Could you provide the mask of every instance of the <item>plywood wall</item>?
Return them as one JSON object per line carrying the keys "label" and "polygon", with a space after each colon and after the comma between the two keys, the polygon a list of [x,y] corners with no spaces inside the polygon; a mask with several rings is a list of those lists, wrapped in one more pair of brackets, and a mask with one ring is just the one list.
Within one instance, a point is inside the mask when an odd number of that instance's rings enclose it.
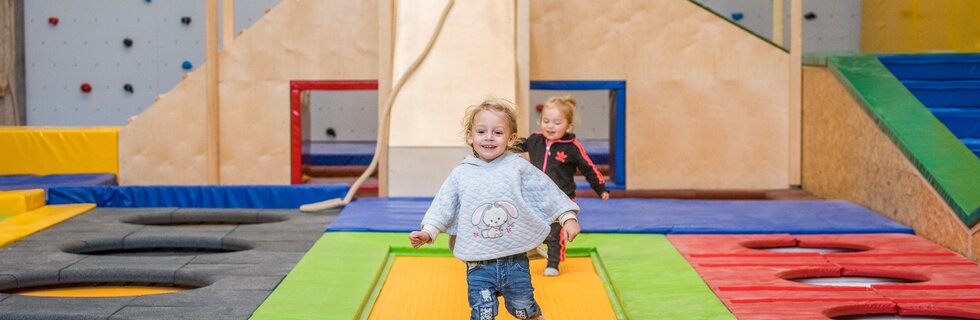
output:
{"label": "plywood wall", "polygon": [[807,67],[804,71],[803,112],[803,159],[802,188],[822,198],[847,200],[871,209],[905,225],[913,227],[917,234],[976,260],[980,260],[980,252],[970,244],[978,241],[973,231],[969,230],[940,196],[877,125],[827,68]]}
{"label": "plywood wall", "polygon": [[[485,97],[494,96],[513,101],[517,100],[516,2],[485,0],[456,1],[434,47],[424,62],[405,84],[393,106],[389,144],[388,173],[388,190],[390,196],[410,196],[433,195],[449,173],[470,151],[463,141],[461,122],[466,107],[480,103]],[[447,1],[394,1],[391,83],[395,83],[418,56],[432,35]]]}
{"label": "plywood wall", "polygon": [[[377,1],[305,0],[285,0],[249,29],[225,46],[219,57],[220,79],[220,180],[222,184],[289,184],[290,178],[289,80],[377,80],[378,10]],[[204,110],[203,72],[194,72],[120,132],[120,181],[124,184],[205,184],[207,180]]]}
{"label": "plywood wall", "polygon": [[531,2],[531,80],[626,80],[627,88],[626,164],[628,189],[749,189],[786,188],[789,184],[789,54],[688,1],[677,0],[627,1],[565,1],[551,0]]}

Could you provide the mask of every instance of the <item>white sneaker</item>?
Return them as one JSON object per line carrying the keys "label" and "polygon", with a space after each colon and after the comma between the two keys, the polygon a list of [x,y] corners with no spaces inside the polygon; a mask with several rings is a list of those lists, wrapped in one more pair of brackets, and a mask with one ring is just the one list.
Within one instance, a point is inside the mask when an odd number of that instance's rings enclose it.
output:
{"label": "white sneaker", "polygon": [[558,276],[559,274],[559,270],[555,268],[547,267],[549,268],[546,268],[543,274],[543,275],[547,277],[551,277]]}

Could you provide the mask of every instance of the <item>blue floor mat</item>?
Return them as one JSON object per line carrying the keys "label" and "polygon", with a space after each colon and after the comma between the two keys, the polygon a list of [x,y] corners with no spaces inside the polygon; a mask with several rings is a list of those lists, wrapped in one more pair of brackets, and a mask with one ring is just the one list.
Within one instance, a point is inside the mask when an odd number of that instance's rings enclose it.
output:
{"label": "blue floor mat", "polygon": [[46,189],[53,187],[82,186],[112,186],[117,185],[117,180],[115,174],[109,173],[98,173],[94,174],[65,174],[43,175],[24,174],[20,175],[0,175],[0,191],[11,190]]}
{"label": "blue floor mat", "polygon": [[366,141],[362,142],[303,142],[301,159],[303,165],[328,166],[366,166],[370,164],[376,147],[376,143],[372,141]]}
{"label": "blue floor mat", "polygon": [[301,205],[345,196],[349,186],[344,185],[241,185],[239,186],[121,186],[58,187],[48,189],[48,204],[94,203],[99,207],[143,208],[149,207],[216,208],[254,208],[277,209],[298,209]]}
{"label": "blue floor mat", "polygon": [[[612,199],[607,202],[590,198],[578,199],[582,212],[579,217],[584,232],[601,233],[724,234],[772,233],[816,234],[821,233],[913,233],[912,229],[890,220],[860,206],[844,201],[803,200],[795,201],[740,200],[680,200],[658,199]],[[365,198],[349,204],[326,231],[334,231],[407,232],[419,229],[419,224],[432,198]]]}

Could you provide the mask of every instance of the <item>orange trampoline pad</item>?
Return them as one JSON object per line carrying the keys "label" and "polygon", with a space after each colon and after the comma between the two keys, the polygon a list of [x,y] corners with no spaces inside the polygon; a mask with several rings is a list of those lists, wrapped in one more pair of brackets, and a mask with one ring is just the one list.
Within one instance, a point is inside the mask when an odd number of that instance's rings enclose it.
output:
{"label": "orange trampoline pad", "polygon": [[[467,300],[466,267],[460,260],[450,257],[424,257],[396,256],[371,311],[369,319],[464,319],[469,317],[470,311]],[[546,260],[531,260],[530,271],[535,292],[535,298],[541,307],[545,316],[550,319],[617,319],[605,289],[603,282],[597,273],[591,258],[587,257],[567,258],[560,266],[561,275],[557,277],[542,277]],[[505,309],[501,300],[497,319],[514,319]]]}
{"label": "orange trampoline pad", "polygon": [[81,287],[59,288],[32,290],[16,293],[20,295],[42,297],[113,297],[136,296],[161,294],[179,292],[188,288],[176,287],[133,286],[100,286],[98,287]]}

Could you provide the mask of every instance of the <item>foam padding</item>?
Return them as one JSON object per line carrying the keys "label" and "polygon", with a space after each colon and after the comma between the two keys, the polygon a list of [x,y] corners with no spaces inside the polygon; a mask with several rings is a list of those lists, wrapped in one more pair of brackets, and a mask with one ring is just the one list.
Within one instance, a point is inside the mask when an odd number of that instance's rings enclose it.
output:
{"label": "foam padding", "polygon": [[4,150],[0,155],[0,175],[21,174],[40,174],[38,175],[93,173],[104,172],[118,174],[118,128],[113,127],[97,128],[72,128],[0,127],[0,150]]}
{"label": "foam padding", "polygon": [[108,187],[104,186],[82,187],[57,187],[48,189],[48,204],[85,203],[94,203],[101,207],[120,207],[131,208],[154,207],[215,208],[247,208],[294,209],[306,204],[344,196],[349,188],[345,185],[244,185],[240,186],[134,186]]}
{"label": "foam padding", "polygon": [[39,189],[31,189],[28,190],[0,191],[0,220],[22,213],[42,207],[45,203],[45,194],[43,190]]}
{"label": "foam padding", "polygon": [[340,166],[369,165],[372,159],[376,148],[376,143],[372,141],[364,142],[304,142],[302,149],[302,164],[306,165],[329,166]]}
{"label": "foam padding", "polygon": [[[823,233],[913,233],[912,229],[892,221],[864,208],[845,201],[829,201],[699,200],[629,199],[614,199],[604,202],[599,199],[582,198],[577,200],[582,210],[579,217],[583,232],[605,233],[716,234],[786,233],[812,234]],[[416,230],[432,198],[369,198],[350,203],[327,231],[406,232]]]}
{"label": "foam padding", "polygon": [[0,222],[0,246],[5,246],[19,239],[23,238],[73,217],[88,211],[96,206],[92,204],[72,204],[68,205],[49,205],[11,217]]}
{"label": "foam padding", "polygon": [[42,175],[25,174],[23,175],[6,175],[0,176],[0,190],[47,189],[53,187],[86,186],[113,186],[117,185],[116,175],[111,173],[92,173],[90,174],[64,174]]}
{"label": "foam padding", "polygon": [[[467,300],[467,286],[465,281],[458,281],[466,278],[466,267],[457,259],[450,257],[417,257],[404,256],[395,258],[368,319],[429,319],[433,318],[450,319],[461,319],[469,317],[470,311]],[[547,261],[542,259],[530,261],[530,272],[535,290],[535,299],[541,307],[543,314],[556,319],[616,319],[616,315],[605,292],[602,279],[598,275],[591,259],[587,257],[567,258],[561,265],[562,272],[560,277],[544,277],[542,273],[546,266]],[[498,319],[514,319],[503,307],[503,302],[501,298]],[[419,291],[428,293],[420,296]]]}
{"label": "foam padding", "polygon": [[897,314],[898,310],[897,305],[893,302],[883,298],[865,299],[856,298],[826,299],[803,299],[785,298],[783,299],[751,299],[737,300],[729,305],[732,312],[741,320],[770,320],[775,319],[824,320],[834,317],[846,315],[893,314]]}
{"label": "foam padding", "polygon": [[[253,315],[252,319],[304,319],[313,317],[331,319],[348,319],[364,317],[370,313],[368,304],[378,296],[374,293],[376,284],[380,285],[384,279],[389,254],[420,256],[445,256],[449,253],[445,237],[439,237],[434,245],[421,249],[411,249],[406,233],[328,232],[322,237]],[[735,319],[715,297],[696,273],[662,235],[583,234],[569,244],[570,252],[592,251],[593,259],[599,258],[604,269],[606,289],[613,307],[617,312],[617,318],[648,319]],[[462,277],[457,281],[466,283]]]}
{"label": "foam padding", "polygon": [[[980,300],[980,266],[973,262],[940,246],[913,235],[903,234],[856,234],[852,235],[669,235],[669,239],[691,263],[715,292],[740,319],[823,319],[834,316],[864,314],[890,314],[944,316],[963,316],[973,314]],[[915,280],[920,282],[888,284],[874,284],[869,287],[843,287],[810,285],[783,280],[801,277],[836,277],[840,276],[884,277]],[[798,246],[802,248],[847,248],[861,251],[820,253],[814,252],[770,252],[754,248]]]}
{"label": "foam padding", "polygon": [[942,80],[907,80],[899,78],[902,82],[917,99],[929,108],[974,108],[979,107],[977,102],[980,101],[980,80],[940,81]]}
{"label": "foam padding", "polygon": [[863,104],[865,110],[950,206],[957,215],[968,227],[980,220],[980,193],[975,191],[980,189],[980,160],[940,122],[874,56],[837,56],[828,58],[829,65],[834,73]]}
{"label": "foam padding", "polygon": [[980,80],[980,55],[976,54],[923,54],[921,55],[881,55],[877,57],[885,67],[899,79],[930,80],[966,80],[971,79]]}

